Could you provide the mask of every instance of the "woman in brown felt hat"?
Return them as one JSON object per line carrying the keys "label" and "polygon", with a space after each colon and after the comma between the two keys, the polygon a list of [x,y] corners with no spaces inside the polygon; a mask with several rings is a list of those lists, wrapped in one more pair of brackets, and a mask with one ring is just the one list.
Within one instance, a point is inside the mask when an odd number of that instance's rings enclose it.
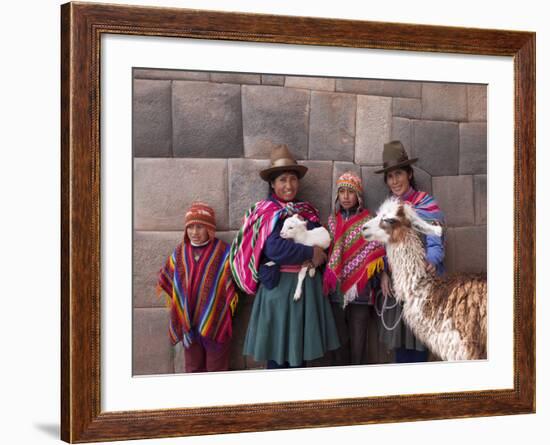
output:
{"label": "woman in brown felt hat", "polygon": [[293,296],[297,283],[297,273],[305,262],[317,267],[324,263],[327,257],[322,249],[298,244],[280,237],[280,232],[284,221],[287,217],[297,214],[308,222],[308,229],[319,226],[319,212],[310,204],[296,199],[301,179],[307,171],[306,167],[297,163],[286,145],[278,145],[272,150],[270,167],[260,172],[261,179],[269,183],[270,189],[268,198],[254,204],[245,215],[243,224],[232,245],[230,259],[234,280],[243,291],[255,296],[244,345],[244,354],[252,356],[257,361],[267,360],[267,367],[271,369],[303,366],[305,361],[322,357],[327,351],[339,348],[339,341],[329,302],[323,295],[321,273],[316,273],[314,277],[306,276],[303,283],[302,298],[294,302]]}
{"label": "woman in brown felt hat", "polygon": [[[433,224],[444,225],[444,216],[435,199],[427,193],[417,190],[414,178],[414,172],[412,166],[419,158],[410,159],[402,143],[398,140],[385,143],[383,151],[383,168],[374,173],[384,174],[384,181],[392,195],[411,204],[418,214],[427,221]],[[399,320],[401,309],[390,295],[390,282],[387,272],[382,272],[382,288],[383,298],[387,298],[385,306],[391,307],[391,309],[385,310],[381,315],[384,319],[385,326],[381,326],[379,335],[383,342],[390,348],[395,349],[396,362],[421,362],[427,360],[428,352],[425,346],[417,339],[403,322]],[[444,273],[444,246],[442,237],[432,236],[425,236],[423,239],[426,250],[426,267],[430,272],[440,274]]]}

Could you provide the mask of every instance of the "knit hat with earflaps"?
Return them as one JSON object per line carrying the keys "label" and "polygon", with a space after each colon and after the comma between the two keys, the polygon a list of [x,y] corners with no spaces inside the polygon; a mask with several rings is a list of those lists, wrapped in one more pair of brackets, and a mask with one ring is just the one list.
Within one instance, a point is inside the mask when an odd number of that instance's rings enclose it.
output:
{"label": "knit hat with earflaps", "polygon": [[203,202],[195,201],[190,206],[185,215],[185,238],[187,238],[187,227],[192,224],[201,224],[206,226],[210,241],[214,239],[216,228],[215,212],[212,208]]}
{"label": "knit hat with earflaps", "polygon": [[361,179],[354,173],[350,171],[345,171],[338,179],[336,183],[336,190],[335,207],[337,211],[338,209],[337,205],[339,204],[338,193],[341,188],[347,188],[351,190],[356,193],[358,201],[360,208],[364,208],[363,191],[362,183]]}

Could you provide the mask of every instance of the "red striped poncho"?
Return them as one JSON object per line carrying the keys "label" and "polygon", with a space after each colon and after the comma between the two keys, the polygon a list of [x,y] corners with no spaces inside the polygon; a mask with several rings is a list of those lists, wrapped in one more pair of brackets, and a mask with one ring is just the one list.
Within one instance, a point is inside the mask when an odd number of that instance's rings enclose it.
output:
{"label": "red striped poncho", "polygon": [[247,294],[255,295],[258,285],[258,272],[263,248],[267,239],[272,232],[280,218],[285,218],[296,213],[308,220],[314,222],[319,222],[319,212],[307,202],[292,202],[284,203],[272,197],[255,203],[245,214],[243,224],[231,246],[230,263],[235,283]]}
{"label": "red striped poncho", "polygon": [[369,279],[380,271],[384,269],[384,262],[385,250],[382,244],[365,240],[361,233],[361,228],[370,218],[368,210],[365,209],[345,220],[340,212],[329,217],[328,226],[332,241],[329,252],[329,257],[323,280],[324,294],[335,291],[338,287],[344,298],[344,305],[354,300],[364,289]]}
{"label": "red striped poncho", "polygon": [[171,316],[169,332],[173,345],[182,340],[185,347],[189,347],[197,334],[203,337],[220,343],[229,340],[232,335],[232,317],[238,301],[238,297],[232,279],[228,260],[229,256],[229,246],[219,239],[215,239],[204,248],[198,261],[194,261],[190,242],[184,241],[178,245],[159,273],[158,280],[158,291],[166,294]]}

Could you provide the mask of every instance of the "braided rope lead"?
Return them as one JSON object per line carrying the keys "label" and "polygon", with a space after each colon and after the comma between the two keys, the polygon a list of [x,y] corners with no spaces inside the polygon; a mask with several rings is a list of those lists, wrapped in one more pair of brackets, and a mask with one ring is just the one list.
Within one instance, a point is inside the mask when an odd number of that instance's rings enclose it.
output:
{"label": "braided rope lead", "polygon": [[[378,297],[375,301],[374,307],[377,314],[380,318],[385,329],[389,331],[393,331],[398,326],[402,319],[403,313],[402,307],[397,320],[392,327],[388,326],[384,318],[384,313],[388,310],[392,309],[398,306],[401,306],[399,302],[396,300],[392,290],[388,295],[384,296],[382,307],[383,308],[379,309],[376,303],[378,301]],[[388,306],[388,297],[394,298],[395,302],[392,306]]]}

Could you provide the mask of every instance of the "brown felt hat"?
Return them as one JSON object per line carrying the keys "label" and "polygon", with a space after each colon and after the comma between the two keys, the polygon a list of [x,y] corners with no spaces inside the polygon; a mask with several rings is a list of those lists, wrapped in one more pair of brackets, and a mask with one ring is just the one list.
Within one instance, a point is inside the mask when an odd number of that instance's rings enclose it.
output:
{"label": "brown felt hat", "polygon": [[383,169],[375,171],[375,173],[384,173],[410,165],[416,162],[418,158],[409,159],[408,155],[401,141],[395,140],[384,144],[383,155]]}
{"label": "brown felt hat", "polygon": [[307,171],[307,167],[298,164],[292,155],[287,145],[285,144],[274,146],[271,153],[271,164],[270,168],[260,171],[260,175],[263,180],[269,181],[273,174],[278,172],[291,171],[296,173],[299,179],[303,177]]}

